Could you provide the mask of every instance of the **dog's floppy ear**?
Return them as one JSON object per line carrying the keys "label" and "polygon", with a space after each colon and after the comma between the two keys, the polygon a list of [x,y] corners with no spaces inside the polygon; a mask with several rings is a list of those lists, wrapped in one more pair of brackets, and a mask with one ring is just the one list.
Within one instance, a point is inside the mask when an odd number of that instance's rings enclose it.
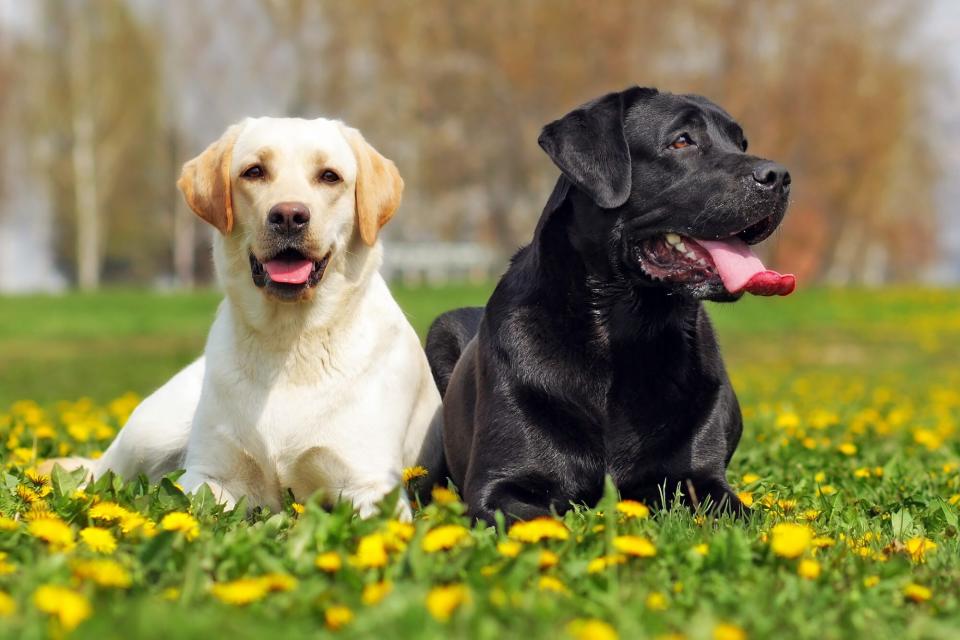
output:
{"label": "dog's floppy ear", "polygon": [[546,125],[538,140],[539,144],[568,179],[602,208],[611,209],[623,205],[629,197],[632,183],[630,154],[623,127],[624,112],[640,94],[656,92],[635,87],[622,92],[611,93],[578,107],[562,118]]}
{"label": "dog's floppy ear", "polygon": [[342,125],[343,132],[354,153],[358,165],[355,194],[359,231],[364,243],[371,246],[375,244],[379,230],[391,219],[399,206],[404,186],[404,182],[395,164],[383,156],[366,141],[358,130]]}
{"label": "dog's floppy ear", "polygon": [[236,124],[229,127],[221,138],[209,145],[201,154],[184,164],[177,185],[190,208],[201,218],[225,235],[230,233],[233,227],[233,213],[231,189],[230,166],[234,144],[242,128],[242,124]]}

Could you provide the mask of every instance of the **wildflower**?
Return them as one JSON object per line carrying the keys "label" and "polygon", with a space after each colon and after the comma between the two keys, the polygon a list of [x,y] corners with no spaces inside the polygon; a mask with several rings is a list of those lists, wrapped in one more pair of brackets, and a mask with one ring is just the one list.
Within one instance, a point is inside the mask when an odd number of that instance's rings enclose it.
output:
{"label": "wildflower", "polygon": [[439,621],[444,622],[448,620],[456,609],[466,602],[469,597],[469,592],[464,584],[451,584],[450,585],[438,586],[431,589],[426,598],[426,605],[427,609],[432,616]]}
{"label": "wildflower", "polygon": [[269,585],[265,581],[255,578],[242,578],[237,580],[215,584],[211,589],[212,595],[223,603],[238,606],[244,606],[259,600],[266,596],[269,590]]}
{"label": "wildflower", "polygon": [[0,591],[0,617],[10,617],[16,612],[16,602],[8,593]]}
{"label": "wildflower", "polygon": [[0,516],[0,531],[10,532],[15,531],[19,529],[19,523],[15,520],[5,516]]}
{"label": "wildflower", "polygon": [[743,492],[738,492],[737,496],[745,506],[749,508],[753,505],[754,501],[753,493],[745,491]]}
{"label": "wildflower", "polygon": [[652,542],[645,538],[631,535],[624,535],[613,538],[613,546],[619,552],[628,556],[647,558],[656,556],[656,549]]}
{"label": "wildflower", "polygon": [[726,623],[722,623],[713,628],[713,640],[747,640],[747,635],[743,629],[735,625]]}
{"label": "wildflower", "polygon": [[575,619],[568,624],[566,628],[568,634],[576,640],[619,640],[619,636],[614,628],[606,622],[598,619]]}
{"label": "wildflower", "polygon": [[916,603],[921,603],[929,600],[932,596],[932,592],[930,588],[914,583],[910,583],[904,587],[903,592],[905,597],[909,600]]}
{"label": "wildflower", "polygon": [[858,450],[856,445],[850,442],[845,442],[839,445],[838,449],[843,455],[848,456],[852,456],[856,454]]}
{"label": "wildflower", "polygon": [[817,487],[817,496],[828,496],[833,495],[837,493],[837,489],[831,485],[828,484]]}
{"label": "wildflower", "polygon": [[745,484],[752,484],[760,480],[760,476],[755,473],[747,473],[742,476],[742,482]]}
{"label": "wildflower", "polygon": [[555,566],[559,563],[559,556],[554,552],[547,550],[541,550],[538,560],[538,567],[541,569],[546,569]]}
{"label": "wildflower", "polygon": [[415,528],[412,524],[395,520],[387,521],[387,529],[385,537],[385,541],[388,548],[392,550],[399,551],[403,550],[415,533]]}
{"label": "wildflower", "polygon": [[821,512],[818,510],[813,509],[809,509],[802,512],[801,517],[805,520],[810,521],[814,521],[820,516]]}
{"label": "wildflower", "polygon": [[361,599],[363,603],[368,606],[372,606],[377,604],[383,600],[392,590],[393,586],[391,582],[387,581],[382,581],[365,585],[362,594]]}
{"label": "wildflower", "polygon": [[662,611],[668,609],[668,601],[665,595],[660,592],[652,592],[646,597],[645,604],[646,608],[653,611]]}
{"label": "wildflower", "polygon": [[360,541],[355,555],[352,559],[353,563],[362,568],[373,568],[382,567],[387,564],[388,559],[384,535],[380,533],[375,533],[363,537]]}
{"label": "wildflower", "polygon": [[125,535],[137,533],[147,538],[153,537],[156,533],[156,525],[151,521],[142,515],[136,512],[128,511],[119,518],[121,532]]}
{"label": "wildflower", "polygon": [[8,554],[5,552],[0,552],[0,576],[5,575],[9,575],[16,572],[16,566],[13,564],[7,561]]}
{"label": "wildflower", "polygon": [[54,517],[43,517],[31,521],[28,526],[28,530],[31,535],[46,542],[55,550],[66,550],[71,549],[74,545],[74,537],[73,532],[69,525]]}
{"label": "wildflower", "polygon": [[191,541],[195,539],[199,536],[199,522],[191,515],[184,512],[172,512],[165,515],[160,523],[160,527],[166,531],[181,532],[187,541]]}
{"label": "wildflower", "polygon": [[853,474],[855,478],[862,479],[871,477],[871,469],[864,467],[855,470]]}
{"label": "wildflower", "polygon": [[425,535],[422,541],[422,546],[423,550],[429,553],[435,552],[441,550],[449,550],[465,539],[469,537],[469,531],[464,527],[460,525],[442,525],[431,530]]}
{"label": "wildflower", "polygon": [[336,573],[342,566],[342,561],[339,554],[336,552],[326,552],[318,555],[315,560],[315,566],[322,571],[329,573]]}
{"label": "wildflower", "polygon": [[802,559],[798,565],[798,575],[803,578],[810,580],[815,580],[820,576],[821,570],[821,566],[816,560],[810,559]]}
{"label": "wildflower", "polygon": [[447,505],[456,503],[459,499],[454,491],[444,487],[437,486],[432,489],[431,493],[432,501],[440,505]]}
{"label": "wildflower", "polygon": [[700,544],[696,545],[691,550],[697,555],[704,557],[709,554],[709,545],[705,543]]}
{"label": "wildflower", "polygon": [[780,523],[773,527],[771,534],[771,548],[776,555],[787,558],[795,558],[800,556],[811,544],[813,537],[812,531],[809,526],[789,523]]}
{"label": "wildflower", "polygon": [[305,507],[302,503],[294,502],[290,505],[292,510],[296,515],[302,515],[305,511]]}
{"label": "wildflower", "polygon": [[91,519],[109,521],[107,522],[117,521],[122,519],[130,514],[128,510],[118,504],[111,502],[101,502],[91,507],[88,514]]}
{"label": "wildflower", "polygon": [[330,629],[336,631],[350,623],[353,620],[354,614],[348,607],[340,605],[335,605],[328,608],[324,613],[326,626]]}
{"label": "wildflower", "polygon": [[96,559],[98,560],[80,561],[71,566],[74,576],[80,579],[89,580],[102,587],[119,588],[128,588],[132,582],[130,575],[119,563],[110,559]]}
{"label": "wildflower", "polygon": [[637,501],[631,500],[624,500],[617,503],[616,508],[618,512],[631,519],[641,519],[648,518],[650,514],[649,508],[645,505]]}
{"label": "wildflower", "polygon": [[872,575],[864,578],[863,583],[864,587],[868,588],[872,588],[878,585],[880,581],[880,577],[876,575]]}
{"label": "wildflower", "polygon": [[906,550],[914,563],[921,563],[925,562],[927,553],[934,551],[937,547],[936,543],[929,539],[922,537],[916,537],[909,540],[905,543]]}
{"label": "wildflower", "polygon": [[43,585],[36,590],[33,597],[34,603],[38,610],[56,617],[63,628],[68,631],[75,628],[91,615],[92,609],[90,604],[85,596],[69,588],[53,585]]}
{"label": "wildflower", "polygon": [[175,587],[168,587],[161,592],[161,596],[164,600],[172,602],[178,600],[181,594],[180,589]]}
{"label": "wildflower", "polygon": [[811,542],[812,546],[818,549],[831,547],[835,545],[835,539],[828,537],[815,537]]}
{"label": "wildflower", "polygon": [[411,481],[421,477],[427,476],[428,472],[426,468],[420,465],[406,468],[402,472],[402,482],[404,486],[408,486]]}
{"label": "wildflower", "polygon": [[626,563],[626,556],[621,554],[615,554],[613,555],[602,556],[592,559],[588,564],[587,569],[588,573],[593,574],[600,572],[611,566]]}
{"label": "wildflower", "polygon": [[539,579],[538,586],[539,590],[549,592],[564,594],[570,593],[569,591],[562,581],[553,576],[543,576]]}
{"label": "wildflower", "polygon": [[98,527],[86,527],[80,531],[80,537],[86,547],[95,552],[100,553],[111,554],[117,549],[117,542],[113,535],[109,530]]}
{"label": "wildflower", "polygon": [[513,540],[506,540],[498,543],[497,548],[498,552],[502,555],[509,558],[514,558],[519,554],[522,549],[522,544]]}
{"label": "wildflower", "polygon": [[284,573],[273,572],[264,575],[258,578],[266,587],[269,592],[285,592],[294,590],[298,583],[295,578]]}
{"label": "wildflower", "polygon": [[550,517],[540,517],[528,521],[518,522],[511,526],[507,536],[513,539],[522,542],[535,543],[545,539],[567,540],[569,536],[569,531],[563,523]]}

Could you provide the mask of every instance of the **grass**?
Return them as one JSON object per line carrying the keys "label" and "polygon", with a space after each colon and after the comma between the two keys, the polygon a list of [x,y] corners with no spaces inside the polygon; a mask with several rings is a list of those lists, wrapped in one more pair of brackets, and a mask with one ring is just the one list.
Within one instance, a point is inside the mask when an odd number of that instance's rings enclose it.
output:
{"label": "grass", "polygon": [[[105,480],[78,492],[77,479],[63,474],[45,482],[24,474],[36,455],[102,450],[137,401],[123,392],[147,393],[199,352],[218,299],[214,293],[168,296],[121,292],[59,298],[0,299],[0,431],[5,470],[0,483],[0,637],[40,638],[70,630],[78,638],[286,637],[493,638],[690,638],[956,638],[960,622],[960,376],[954,359],[960,332],[960,292],[919,290],[848,291],[812,290],[782,300],[754,299],[711,309],[744,411],[746,431],[728,476],[754,510],[740,522],[677,510],[647,514],[619,503],[611,490],[597,509],[578,509],[564,517],[562,528],[542,522],[532,531],[548,537],[529,543],[530,531],[474,528],[463,516],[463,505],[444,492],[407,527],[383,517],[359,522],[344,506],[327,512],[308,501],[275,514],[222,513],[207,494],[186,498],[171,479],[156,486]],[[490,288],[477,286],[395,292],[421,334],[439,310],[483,301]],[[317,568],[320,554],[340,560],[336,572]]]}

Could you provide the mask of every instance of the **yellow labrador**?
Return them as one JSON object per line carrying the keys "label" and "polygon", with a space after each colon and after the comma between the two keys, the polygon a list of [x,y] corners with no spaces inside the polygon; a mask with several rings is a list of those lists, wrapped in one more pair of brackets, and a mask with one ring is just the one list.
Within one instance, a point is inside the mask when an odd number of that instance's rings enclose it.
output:
{"label": "yellow labrador", "polygon": [[71,459],[64,466],[86,466],[95,477],[111,470],[127,478],[143,472],[152,479],[179,468],[187,469],[180,482],[189,493],[206,483],[221,501],[232,504],[245,495],[251,504],[278,509],[288,488],[300,501],[321,490],[329,501],[349,499],[363,517],[374,513],[376,503],[399,484],[403,467],[414,464],[430,421],[441,402],[417,336],[377,271],[383,256],[377,233],[399,206],[403,182],[394,164],[371,147],[358,132],[337,121],[259,118],[238,123],[184,167],[178,185],[191,209],[217,229],[213,250],[216,272],[225,291],[202,358],[183,370],[141,404],[104,455],[96,461]]}

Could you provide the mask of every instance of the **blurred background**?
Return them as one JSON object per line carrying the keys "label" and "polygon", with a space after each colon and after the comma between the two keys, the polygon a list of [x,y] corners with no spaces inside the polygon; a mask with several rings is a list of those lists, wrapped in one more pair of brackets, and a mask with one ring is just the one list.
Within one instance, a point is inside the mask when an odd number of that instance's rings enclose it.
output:
{"label": "blurred background", "polygon": [[[378,149],[396,161],[408,185],[401,210],[386,229],[386,273],[421,333],[436,314],[459,303],[482,303],[511,253],[528,240],[558,172],[535,143],[541,126],[594,96],[636,84],[707,95],[744,124],[753,153],[781,161],[793,172],[793,200],[785,225],[761,248],[772,268],[799,274],[802,292],[787,301],[749,301],[715,314],[727,341],[737,345],[736,332],[763,332],[762,319],[773,313],[767,350],[799,335],[798,318],[811,318],[810,337],[820,339],[854,308],[838,287],[876,288],[878,296],[857,299],[860,316],[901,328],[918,298],[897,298],[887,286],[907,286],[925,301],[915,283],[943,285],[960,281],[960,8],[956,0],[690,0],[668,3],[657,0],[349,0],[0,0],[0,401],[20,397],[106,396],[121,390],[147,391],[199,352],[217,300],[209,256],[210,230],[188,211],[174,185],[181,166],[235,121],[247,115],[331,116],[357,126]],[[829,354],[798,339],[798,358],[865,364],[872,357],[851,347],[869,323],[851,320],[848,333]],[[958,326],[945,327],[930,311],[908,343],[932,348]],[[956,293],[944,293],[932,307],[939,318],[960,310]],[[765,356],[734,345],[727,351],[735,365]]]}

